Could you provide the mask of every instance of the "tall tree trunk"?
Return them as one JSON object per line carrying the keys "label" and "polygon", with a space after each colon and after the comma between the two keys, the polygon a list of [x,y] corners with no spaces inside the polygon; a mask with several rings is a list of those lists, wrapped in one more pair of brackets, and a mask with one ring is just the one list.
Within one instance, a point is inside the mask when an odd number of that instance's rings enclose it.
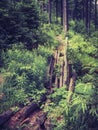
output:
{"label": "tall tree trunk", "polygon": [[97,27],[97,0],[95,0],[95,31]]}
{"label": "tall tree trunk", "polygon": [[51,23],[51,0],[48,0],[48,7],[49,19],[49,23]]}
{"label": "tall tree trunk", "polygon": [[56,0],[56,21],[58,24],[58,0]]}
{"label": "tall tree trunk", "polygon": [[63,25],[63,0],[61,0],[61,25]]}
{"label": "tall tree trunk", "polygon": [[89,32],[90,34],[90,30],[91,18],[91,12],[92,0],[89,0],[89,23],[88,24]]}
{"label": "tall tree trunk", "polygon": [[66,33],[68,29],[68,12],[67,14],[68,9],[67,4],[67,0],[63,0],[63,28]]}
{"label": "tall tree trunk", "polygon": [[83,20],[85,24],[85,14],[86,10],[85,12],[86,9],[85,8],[86,0],[83,0]]}
{"label": "tall tree trunk", "polygon": [[84,2],[86,1],[82,0],[82,20],[84,21],[85,10],[84,9]]}
{"label": "tall tree trunk", "polygon": [[86,0],[85,5],[85,9],[86,13],[85,18],[85,23],[87,32],[89,32],[89,7],[88,0]]}
{"label": "tall tree trunk", "polygon": [[76,20],[77,20],[77,0],[74,0],[75,5],[74,9],[73,13],[74,11],[74,15],[73,19]]}

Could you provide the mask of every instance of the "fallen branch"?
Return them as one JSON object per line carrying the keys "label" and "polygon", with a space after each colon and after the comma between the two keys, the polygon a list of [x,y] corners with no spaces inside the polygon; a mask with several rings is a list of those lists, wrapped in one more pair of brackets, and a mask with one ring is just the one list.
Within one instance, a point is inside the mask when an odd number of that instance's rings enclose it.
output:
{"label": "fallen branch", "polygon": [[[3,121],[2,124],[7,128],[14,129],[22,123],[20,122],[23,122],[27,117],[28,119],[29,114],[30,115],[35,111],[40,108],[40,105],[46,100],[46,96],[44,96],[46,95],[42,96],[39,102],[34,102],[30,104],[29,105],[22,108],[15,114],[10,115],[10,117],[6,119],[8,120]],[[5,117],[7,117],[9,116],[5,115]],[[1,122],[1,118],[0,120]]]}
{"label": "fallen branch", "polygon": [[14,108],[11,108],[11,109],[5,112],[0,115],[0,127],[2,125],[10,119],[19,109],[19,107],[16,112]]}

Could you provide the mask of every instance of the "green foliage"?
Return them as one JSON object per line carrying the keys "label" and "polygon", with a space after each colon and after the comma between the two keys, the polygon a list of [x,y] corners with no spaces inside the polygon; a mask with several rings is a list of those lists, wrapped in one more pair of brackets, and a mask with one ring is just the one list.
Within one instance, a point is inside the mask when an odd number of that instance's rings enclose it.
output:
{"label": "green foliage", "polygon": [[[97,111],[98,103],[98,93],[97,95],[98,90],[97,88],[98,84],[97,79],[98,81],[98,75],[97,70],[98,66],[97,53],[97,44],[98,46],[97,39],[97,31],[93,33],[89,34],[91,35],[91,37],[87,37],[87,35],[84,35],[83,36],[82,28],[80,29],[81,30],[76,32],[72,31],[73,30],[75,30],[75,25],[73,21],[73,25],[71,29],[73,29],[68,32],[69,33],[69,37],[68,54],[68,59],[72,62],[73,68],[74,69],[75,69],[78,75],[78,79],[76,83],[75,91],[76,95],[73,95],[73,97],[72,103],[76,103],[75,104],[79,103],[78,105],[74,111],[74,112],[77,116],[77,113],[75,113],[75,110],[81,114],[77,122],[79,124],[76,124],[77,127],[75,128],[75,126],[71,129],[73,130],[73,128],[78,129],[80,130],[86,129],[88,130],[91,123],[91,122],[95,122],[95,126],[92,126],[96,128],[96,121],[97,123],[98,117]],[[75,123],[75,120],[78,118],[73,114],[74,115],[72,116],[76,118],[74,121],[73,126]],[[80,125],[80,128],[78,128],[78,125]],[[93,25],[91,29],[93,30]],[[91,121],[88,119],[91,118]],[[81,26],[81,24],[80,22],[80,28]],[[81,107],[81,111],[79,110]],[[82,33],[82,34],[80,34],[78,33]],[[75,101],[77,102],[73,102],[73,101]],[[82,117],[81,115],[82,112]]]}
{"label": "green foliage", "polygon": [[57,47],[59,43],[58,42],[56,39],[56,36],[60,34],[62,30],[61,31],[61,27],[54,24],[52,25],[48,24],[44,24],[41,29],[40,32],[41,30],[40,34],[41,33],[40,37],[42,38],[39,38],[41,43],[45,45],[46,46],[53,48]]}
{"label": "green foliage", "polygon": [[70,30],[72,30],[78,33],[80,33],[84,34],[86,31],[85,25],[84,24],[82,20],[76,21],[71,20],[69,23]]}
{"label": "green foliage", "polygon": [[[74,20],[76,21],[72,20],[70,21],[69,22],[69,29],[74,31],[74,33],[78,33],[82,34],[82,36],[86,37],[84,38],[88,37],[88,35],[86,29],[85,24],[83,20]],[[92,22],[90,23],[89,36],[92,35],[92,32],[95,32],[95,28],[93,23]],[[84,36],[84,34],[85,34],[85,35]]]}
{"label": "green foliage", "polygon": [[56,64],[54,70],[54,75],[56,75],[59,79],[60,75],[60,65],[58,64]]}
{"label": "green foliage", "polygon": [[[16,104],[24,104],[24,105],[30,101],[27,99],[39,100],[41,95],[45,94],[45,90],[44,86],[48,79],[47,78],[47,70],[48,60],[47,60],[52,54],[52,50],[51,52],[48,48],[42,47],[40,46],[38,50],[34,50],[31,52],[24,49],[23,50],[21,45],[21,49],[18,49],[15,45],[13,48],[7,51],[4,59],[5,63],[5,65],[3,69],[2,68],[2,73],[5,79],[5,81],[3,85],[3,89],[2,91],[5,95],[5,100],[2,105],[3,105],[4,109],[0,109],[2,110],[0,111],[5,110],[12,106]],[[1,108],[1,104],[0,106]]]}
{"label": "green foliage", "polygon": [[[44,107],[45,111],[48,112],[49,119],[51,119],[53,127],[53,130],[57,130],[61,129],[68,130],[87,130],[93,127],[94,128],[96,129],[97,128],[98,116],[98,90],[98,77],[98,70],[97,49],[98,45],[97,40],[97,32],[91,34],[91,36],[89,39],[88,37],[83,35],[83,34],[85,31],[83,23],[77,23],[77,26],[73,21],[73,25],[71,29],[73,29],[68,32],[69,39],[68,50],[67,52],[68,56],[68,60],[71,61],[73,70],[74,68],[77,73],[78,77],[77,79],[74,93],[73,93],[66,91],[65,87],[60,88],[58,89],[54,89],[54,93],[49,96],[49,100],[50,100]],[[59,66],[56,66],[55,70],[57,74],[59,71]],[[72,98],[70,102],[68,100],[71,95],[72,97]],[[76,30],[77,32],[72,31],[78,28],[78,30]],[[81,32],[82,34],[82,35],[80,34]]]}
{"label": "green foliage", "polygon": [[[49,112],[48,113],[49,118],[53,121],[54,126],[53,130],[63,129],[77,130],[84,130],[82,129],[89,130],[88,121],[91,114],[93,118],[94,118],[98,116],[97,111],[97,106],[92,104],[92,99],[93,99],[92,95],[94,94],[94,90],[90,84],[81,84],[83,83],[79,84],[76,87],[75,93],[73,93],[73,96],[71,102],[68,102],[68,99],[71,93],[65,90],[65,87],[63,87],[59,89],[55,89],[53,94],[49,97],[51,101],[49,104],[45,106],[45,111]],[[90,107],[90,105],[93,106],[95,107]],[[89,91],[88,89],[89,86]],[[81,91],[82,90],[84,91]]]}
{"label": "green foliage", "polygon": [[47,47],[43,46],[39,46],[37,50],[38,55],[42,55],[41,56],[46,58],[47,60],[52,56],[53,52],[53,50],[46,46]]}
{"label": "green foliage", "polygon": [[[83,36],[79,34],[75,35],[72,31],[69,31],[70,39],[69,38],[69,43],[68,54],[69,60],[72,60],[73,64],[74,65],[76,70],[79,68],[80,65],[80,70],[81,68],[84,72],[84,70],[88,70],[90,73],[92,69],[93,68],[91,67],[96,68],[98,65],[97,59],[94,57],[96,55],[97,49],[95,45],[93,44],[93,40],[91,41],[90,42],[88,38],[88,42],[87,40],[84,40]],[[76,64],[80,63],[78,64],[81,64],[77,66]]]}
{"label": "green foliage", "polygon": [[24,1],[26,0],[21,1],[17,1],[17,0],[12,1],[8,0],[6,3],[5,0],[1,0],[0,3],[0,12],[1,16],[0,23],[0,31],[2,32],[2,36],[0,38],[0,48],[5,49],[10,47],[10,44],[15,43],[23,42],[28,49],[32,49],[33,44],[37,43],[37,35],[38,31],[37,31],[40,25],[40,19],[39,12],[36,1],[34,0]]}

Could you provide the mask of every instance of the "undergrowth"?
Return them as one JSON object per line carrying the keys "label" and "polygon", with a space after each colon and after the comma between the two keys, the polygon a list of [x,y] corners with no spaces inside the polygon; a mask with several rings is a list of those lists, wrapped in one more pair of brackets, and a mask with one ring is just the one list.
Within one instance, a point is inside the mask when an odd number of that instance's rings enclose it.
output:
{"label": "undergrowth", "polygon": [[61,30],[60,27],[55,26],[57,25],[50,25],[46,24],[45,26],[44,24],[41,30],[42,30],[42,34],[40,34],[40,36],[38,40],[38,42],[40,38],[43,41],[40,41],[38,48],[33,48],[32,51],[28,51],[23,44],[15,44],[9,49],[5,51],[7,52],[2,52],[3,62],[4,62],[3,66],[0,71],[2,76],[4,79],[4,83],[1,85],[0,86],[1,93],[5,94],[3,95],[5,96],[1,99],[0,100],[0,113],[2,113],[4,111],[9,109],[10,107],[18,105],[21,106],[26,105],[32,101],[32,100],[37,101],[40,99],[41,95],[45,94],[46,90],[45,85],[45,83],[46,85],[49,79],[47,72],[47,68],[49,63],[49,60],[52,55],[54,50],[59,44],[55,37],[57,35],[58,35]]}

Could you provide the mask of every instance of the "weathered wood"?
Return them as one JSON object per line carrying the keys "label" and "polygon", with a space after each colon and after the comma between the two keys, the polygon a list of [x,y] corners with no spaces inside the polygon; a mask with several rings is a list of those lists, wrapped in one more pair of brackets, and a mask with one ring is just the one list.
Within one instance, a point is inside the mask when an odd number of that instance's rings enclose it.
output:
{"label": "weathered wood", "polygon": [[77,75],[76,72],[74,72],[71,79],[70,78],[69,90],[70,92],[74,92],[75,87],[75,83]]}
{"label": "weathered wood", "polygon": [[0,115],[0,127],[2,125],[10,119],[15,113],[15,111],[11,109],[5,112]]}
{"label": "weathered wood", "polygon": [[63,79],[62,72],[62,64],[61,62],[60,69],[60,79],[59,88],[62,87],[62,79],[63,81],[62,77]]}
{"label": "weathered wood", "polygon": [[65,84],[67,84],[67,68],[68,70],[67,66],[68,62],[67,64],[67,48],[68,38],[66,36],[65,49],[65,60],[64,73],[64,78],[65,82],[64,80]]}
{"label": "weathered wood", "polygon": [[45,126],[45,130],[52,130],[54,126],[51,121],[51,119],[47,119],[44,124]]}
{"label": "weathered wood", "polygon": [[21,122],[25,119],[32,113],[38,109],[39,109],[41,104],[46,100],[46,96],[44,95],[43,95],[40,100],[39,102],[34,102],[30,104],[29,105],[22,108],[17,112],[16,111],[16,115],[12,110],[10,110],[0,115],[0,125],[4,125],[2,124],[6,123],[5,127],[6,125],[6,127],[14,129],[14,128],[20,124],[20,122]]}
{"label": "weathered wood", "polygon": [[[59,87],[58,82],[58,77],[56,73],[55,75],[55,83],[54,81],[55,87],[59,88],[57,87]],[[57,53],[55,61],[56,65],[58,64],[59,60],[59,51],[57,49],[56,53]]]}
{"label": "weathered wood", "polygon": [[67,67],[68,68],[67,71],[67,82],[66,89],[68,90],[70,82],[70,80],[72,76],[72,64],[69,60]]}
{"label": "weathered wood", "polygon": [[49,74],[50,78],[49,87],[52,92],[52,80],[53,76],[54,64],[54,58],[53,58],[51,63],[50,72]]}
{"label": "weathered wood", "polygon": [[74,91],[75,89],[75,84],[77,76],[76,72],[73,72],[72,77],[71,77],[69,86],[68,90],[70,93],[69,92],[68,102],[70,102]]}
{"label": "weathered wood", "polygon": [[33,127],[33,130],[41,130],[42,125],[43,126],[46,119],[46,113],[42,112],[44,111],[39,110],[37,111],[35,111],[30,117],[25,119],[20,125],[21,126],[26,125],[26,124],[28,125],[24,127],[23,130],[32,130]]}
{"label": "weathered wood", "polygon": [[[66,40],[66,44],[65,41],[63,41],[64,43],[60,43],[62,44],[58,47],[57,53],[56,64],[59,64],[60,66],[60,74],[59,78],[56,74],[55,77],[55,86],[59,88],[65,85],[65,83],[67,79],[67,60],[66,55],[67,51],[66,53],[67,49],[67,42]],[[58,38],[59,42],[61,39]]]}
{"label": "weathered wood", "polygon": [[18,120],[18,122],[14,122],[14,120],[12,120],[12,122],[13,123],[7,124],[5,128],[9,128],[11,130],[16,130],[20,128],[22,128],[22,130],[32,130],[33,127],[33,130],[41,130],[42,124],[43,126],[45,119],[46,121],[46,116],[47,114],[41,110],[37,110],[35,111],[28,116],[28,117],[21,121]]}
{"label": "weathered wood", "polygon": [[65,85],[64,80],[64,69],[65,63],[63,59],[63,61],[62,72],[62,86],[64,86]]}
{"label": "weathered wood", "polygon": [[58,78],[56,74],[55,76],[55,86],[57,89],[58,85]]}

